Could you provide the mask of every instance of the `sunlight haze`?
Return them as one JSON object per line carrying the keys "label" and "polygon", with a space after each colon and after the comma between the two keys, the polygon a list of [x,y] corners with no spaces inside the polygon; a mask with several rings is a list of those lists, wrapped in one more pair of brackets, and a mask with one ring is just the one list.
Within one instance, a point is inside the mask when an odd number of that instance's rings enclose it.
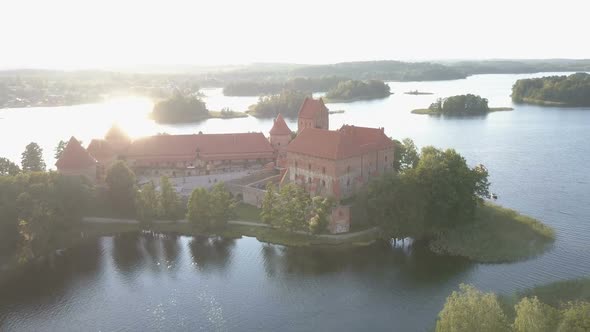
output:
{"label": "sunlight haze", "polygon": [[557,7],[553,1],[470,1],[462,0],[440,1],[278,1],[264,0],[242,1],[229,0],[219,1],[117,1],[113,0],[97,1],[61,0],[49,1],[9,0],[0,2],[0,38],[4,45],[0,63],[0,68],[57,68],[61,69],[106,68],[154,64],[188,64],[193,65],[238,64],[258,62],[320,63],[385,59],[416,60],[442,59],[537,58],[583,58],[589,55],[590,45],[584,42],[587,18],[587,5],[584,1],[568,0],[560,1]]}

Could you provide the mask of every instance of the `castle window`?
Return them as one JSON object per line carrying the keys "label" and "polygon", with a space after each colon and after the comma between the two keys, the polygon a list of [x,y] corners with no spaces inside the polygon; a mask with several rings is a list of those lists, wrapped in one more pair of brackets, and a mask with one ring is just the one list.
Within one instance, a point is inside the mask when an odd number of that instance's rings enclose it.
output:
{"label": "castle window", "polygon": [[282,145],[280,143],[280,142],[278,142],[278,146]]}
{"label": "castle window", "polygon": [[308,169],[311,170],[311,165],[309,162],[308,167]]}
{"label": "castle window", "polygon": [[326,187],[326,184],[325,180],[322,180],[322,187]]}
{"label": "castle window", "polygon": [[308,177],[308,183],[312,184],[311,183],[312,181],[311,177]]}
{"label": "castle window", "polygon": [[350,187],[350,179],[348,179],[347,182],[347,187]]}
{"label": "castle window", "polygon": [[295,168],[299,167],[298,166],[298,162],[296,160],[295,164]]}
{"label": "castle window", "polygon": [[350,173],[351,169],[351,167],[349,166],[347,166],[347,172]]}
{"label": "castle window", "polygon": [[322,169],[323,174],[326,174],[326,169],[324,166]]}
{"label": "castle window", "polygon": [[385,157],[385,162],[389,161],[388,160],[388,157],[386,155]]}

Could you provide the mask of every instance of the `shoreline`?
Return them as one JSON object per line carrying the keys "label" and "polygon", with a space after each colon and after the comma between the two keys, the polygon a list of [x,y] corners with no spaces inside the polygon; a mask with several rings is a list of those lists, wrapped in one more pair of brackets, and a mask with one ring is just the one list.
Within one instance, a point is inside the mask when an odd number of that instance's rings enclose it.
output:
{"label": "shoreline", "polygon": [[359,101],[361,101],[378,100],[387,98],[395,93],[390,93],[389,95],[379,96],[378,97],[374,96],[364,96],[346,99],[332,98],[326,97],[322,97],[324,101],[326,104],[331,103],[349,103]]}

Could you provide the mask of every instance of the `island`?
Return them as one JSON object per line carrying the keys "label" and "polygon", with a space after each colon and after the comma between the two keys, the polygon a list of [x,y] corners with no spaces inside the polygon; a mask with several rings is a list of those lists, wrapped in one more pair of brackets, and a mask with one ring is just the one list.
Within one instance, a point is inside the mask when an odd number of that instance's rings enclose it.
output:
{"label": "island", "polygon": [[512,100],[517,103],[524,103],[548,106],[561,106],[584,107],[590,106],[590,74],[584,73],[578,73],[567,76],[553,76],[518,80],[513,86],[512,91]]}
{"label": "island", "polygon": [[404,92],[404,94],[411,95],[431,95],[434,93],[428,92],[423,92],[416,90],[412,91]]}
{"label": "island", "polygon": [[440,98],[434,103],[432,103],[427,109],[416,109],[411,111],[411,113],[416,114],[438,115],[453,116],[463,116],[484,115],[488,113],[502,111],[512,111],[514,108],[506,107],[502,107],[490,108],[488,105],[488,100],[479,96],[471,94],[463,95],[452,96],[444,99]]}
{"label": "island", "polygon": [[224,119],[244,117],[248,116],[246,113],[233,111],[227,108],[217,111],[211,111],[207,109],[204,101],[198,96],[193,94],[189,95],[184,95],[180,93],[176,93],[173,97],[160,101],[156,103],[150,117],[158,123],[187,123],[200,121],[211,118],[220,118]]}
{"label": "island", "polygon": [[388,85],[382,81],[376,80],[361,81],[357,80],[349,80],[347,81],[341,82],[334,88],[328,91],[325,96],[326,102],[350,102],[362,100],[366,100],[386,98],[391,94],[389,85]]}
{"label": "island", "polygon": [[303,102],[308,95],[307,93],[297,90],[284,89],[280,93],[268,96],[259,97],[257,104],[251,105],[246,113],[258,118],[275,118],[279,113],[288,118],[295,118],[298,116],[299,110]]}

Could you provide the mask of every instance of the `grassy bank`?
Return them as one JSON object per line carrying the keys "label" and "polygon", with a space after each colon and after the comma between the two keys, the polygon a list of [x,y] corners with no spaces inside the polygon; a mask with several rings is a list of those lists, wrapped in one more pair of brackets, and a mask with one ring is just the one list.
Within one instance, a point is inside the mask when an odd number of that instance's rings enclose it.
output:
{"label": "grassy bank", "polygon": [[235,209],[236,217],[239,220],[254,222],[260,222],[260,215],[261,209],[251,205],[243,203],[239,203]]}
{"label": "grassy bank", "polygon": [[559,102],[544,100],[529,98],[523,98],[523,99],[516,102],[522,103],[544,106],[559,106],[564,107],[571,106],[566,103],[562,102]]}
{"label": "grassy bank", "polygon": [[[427,109],[415,109],[411,111],[412,114],[429,115],[442,115],[440,112],[434,111],[430,109],[426,108]],[[514,109],[510,107],[496,107],[494,108],[489,108],[489,110],[487,113],[497,112],[504,111],[513,111]],[[467,116],[471,116],[469,115],[464,115]]]}
{"label": "grassy bank", "polygon": [[554,241],[555,233],[551,228],[532,218],[520,214],[515,211],[487,203],[477,208],[474,222],[457,228],[443,234],[430,243],[431,250],[437,253],[466,257],[474,261],[486,263],[496,263],[520,261],[539,255],[546,251]]}

